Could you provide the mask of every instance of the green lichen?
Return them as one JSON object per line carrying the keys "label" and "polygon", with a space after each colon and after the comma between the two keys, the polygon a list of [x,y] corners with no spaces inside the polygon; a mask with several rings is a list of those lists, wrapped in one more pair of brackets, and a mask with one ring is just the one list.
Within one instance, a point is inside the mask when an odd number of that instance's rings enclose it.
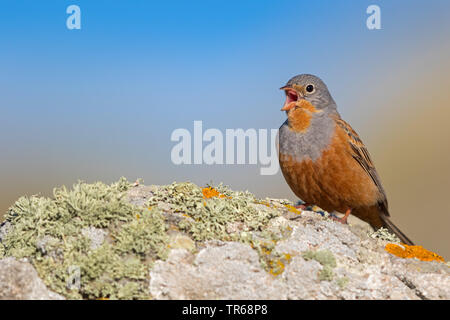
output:
{"label": "green lichen", "polygon": [[[271,274],[278,275],[283,272],[285,265],[290,262],[283,253],[279,253],[274,250],[277,241],[288,236],[293,231],[282,228],[276,232],[264,230],[271,219],[281,215],[282,210],[273,206],[268,203],[257,199],[250,192],[236,192],[221,184],[217,186],[208,186],[216,191],[217,196],[205,197],[200,187],[188,182],[176,183],[159,188],[149,200],[147,206],[156,206],[160,203],[170,204],[171,210],[181,213],[186,217],[176,226],[182,231],[186,232],[196,241],[215,239],[226,241],[237,241],[249,244],[257,251],[262,267]],[[257,207],[264,203],[264,210]],[[234,225],[239,225],[239,228],[228,228]],[[210,188],[208,194],[212,193]]]}
{"label": "green lichen", "polygon": [[346,277],[343,277],[336,280],[337,285],[341,288],[339,289],[344,289],[349,281],[350,280]]}
{"label": "green lichen", "polygon": [[157,258],[166,258],[167,252],[167,245],[168,239],[165,233],[166,227],[164,220],[158,209],[153,208],[150,210],[144,209],[142,214],[137,216],[134,220],[122,226],[122,228],[118,231],[113,233],[113,237],[116,241],[116,249],[124,253],[132,251],[134,253],[143,255],[149,252],[154,252]]}
{"label": "green lichen", "polygon": [[327,250],[320,250],[316,251],[306,251],[302,253],[302,257],[306,260],[315,260],[321,264],[321,265],[325,266],[327,265],[333,268],[336,267],[336,260],[334,256],[331,251]]}
{"label": "green lichen", "polygon": [[373,232],[369,233],[369,237],[376,239],[380,239],[385,241],[397,243],[400,243],[400,239],[394,234],[392,233],[387,229],[383,227],[382,227]]}
{"label": "green lichen", "polygon": [[[242,241],[247,231],[260,231],[272,218],[280,215],[279,211],[275,209],[263,211],[257,210],[254,205],[257,201],[253,195],[247,192],[235,192],[224,186],[220,185],[214,188],[225,197],[218,197],[204,198],[201,188],[191,183],[175,183],[161,188],[149,199],[148,206],[155,206],[162,202],[170,204],[174,211],[183,213],[190,219],[184,219],[179,225],[180,230],[188,232],[194,240],[199,241],[214,239],[229,241]],[[226,227],[234,223],[242,223],[242,228],[237,232],[228,232]]]}
{"label": "green lichen", "polygon": [[320,281],[331,281],[334,276],[333,270],[336,266],[336,260],[334,256],[331,251],[327,250],[320,250],[316,251],[306,251],[302,253],[302,257],[306,260],[314,260],[320,263],[323,267],[321,271],[319,272],[318,277]]}
{"label": "green lichen", "polygon": [[318,275],[318,279],[321,281],[329,281],[333,280],[334,275],[333,270],[330,266],[323,266],[322,271],[321,269]]}
{"label": "green lichen", "polygon": [[[236,192],[223,185],[214,186],[217,196],[205,197],[201,188],[190,182],[178,183],[152,188],[152,195],[143,208],[132,204],[127,197],[132,185],[124,178],[110,185],[99,182],[91,184],[79,182],[70,189],[64,187],[55,189],[52,198],[33,196],[20,198],[8,211],[5,218],[12,226],[0,244],[0,256],[26,257],[35,267],[39,275],[50,289],[70,299],[151,299],[148,292],[149,272],[157,259],[166,259],[169,249],[181,245],[173,239],[183,239],[183,246],[188,245],[191,251],[195,251],[197,243],[212,239],[243,242],[252,246],[259,254],[261,263],[267,271],[275,275],[282,273],[286,264],[291,260],[290,256],[273,250],[277,241],[289,235],[292,231],[285,227],[270,231],[264,230],[271,219],[281,215],[283,205],[266,202],[264,206],[250,192]],[[74,269],[78,280],[77,286],[70,285],[74,279]]]}
{"label": "green lichen", "polygon": [[[293,230],[280,230],[284,232],[270,232],[264,229],[271,219],[281,215],[281,210],[266,203],[264,210],[257,208],[262,202],[254,197],[251,193],[234,191],[221,184],[217,186],[207,186],[218,192],[219,196],[205,197],[200,187],[188,182],[176,183],[158,188],[146,204],[151,207],[156,206],[161,203],[168,204],[173,212],[182,213],[185,218],[176,226],[179,230],[187,233],[196,241],[202,241],[214,239],[226,241],[238,241],[251,245],[258,253],[262,267],[267,271],[275,275],[281,274],[284,270],[284,266],[289,262],[284,255],[273,250],[276,243],[281,238],[279,233],[287,236]],[[239,224],[239,227],[234,229],[228,227]]]}
{"label": "green lichen", "polygon": [[[88,298],[135,299],[149,298],[148,291],[149,271],[155,259],[164,258],[167,254],[168,239],[163,218],[159,209],[155,208],[150,210],[134,206],[127,201],[126,192],[131,185],[123,178],[110,186],[99,182],[91,184],[76,183],[70,191],[64,187],[54,190],[53,199],[34,196],[21,198],[8,210],[6,218],[14,227],[7,234],[1,245],[4,256],[27,257],[35,267],[39,275],[50,289],[72,299]],[[96,228],[107,234],[101,246],[93,248],[91,239],[81,233],[84,227]],[[71,270],[79,270],[79,286],[67,286],[75,274]]]}

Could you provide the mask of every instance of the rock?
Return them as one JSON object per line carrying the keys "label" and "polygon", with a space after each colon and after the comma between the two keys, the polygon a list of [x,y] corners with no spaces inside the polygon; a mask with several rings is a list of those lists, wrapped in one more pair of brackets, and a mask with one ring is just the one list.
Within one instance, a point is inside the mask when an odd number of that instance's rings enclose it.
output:
{"label": "rock", "polygon": [[12,227],[12,224],[8,221],[4,221],[4,222],[0,224],[0,241],[1,243],[9,231]]}
{"label": "rock", "polygon": [[90,247],[93,251],[102,245],[108,233],[104,230],[93,227],[82,228],[81,232],[83,235],[90,239],[91,242]]}
{"label": "rock", "polygon": [[[450,299],[450,265],[443,262],[401,258],[385,251],[385,245],[399,240],[382,230],[374,233],[369,226],[353,217],[344,225],[314,211],[295,210],[287,200],[267,199],[262,201],[247,193],[240,193],[221,187],[217,193],[227,195],[205,199],[202,194],[202,189],[190,183],[177,183],[167,186],[150,186],[136,185],[127,189],[126,180],[112,186],[79,184],[77,190],[85,190],[82,199],[75,199],[80,192],[63,191],[66,206],[55,209],[60,204],[50,199],[32,198],[19,201],[15,208],[19,211],[13,219],[0,224],[0,299],[63,299],[64,297],[47,289],[34,268],[28,261],[32,262],[51,289],[69,298],[206,299]],[[73,266],[82,263],[81,267],[91,278],[81,282],[80,294],[70,296],[63,278],[67,265],[71,265],[69,258],[74,259]],[[77,218],[60,221],[58,217],[74,214],[67,210],[75,200],[79,200],[89,209],[77,211]],[[35,226],[36,220],[40,227],[38,236],[30,226]],[[97,218],[89,223],[85,222],[93,215]],[[54,228],[59,222],[65,227]],[[12,256],[28,258],[18,260]],[[50,208],[54,214],[46,214]]]}
{"label": "rock", "polygon": [[36,240],[36,247],[40,252],[43,255],[48,255],[52,257],[54,259],[63,259],[63,252],[58,248],[59,240],[53,237],[46,235],[42,237],[41,237]]}
{"label": "rock", "polygon": [[128,191],[127,196],[129,202],[138,206],[144,206],[146,202],[153,194],[158,188],[159,187],[154,185],[146,186],[137,184]]}
{"label": "rock", "polygon": [[[303,211],[300,218],[292,221],[279,217],[272,220],[267,229],[289,226],[292,230],[291,235],[276,244],[274,251],[292,257],[281,275],[274,276],[262,269],[258,254],[249,245],[233,242],[210,242],[196,255],[190,253],[186,250],[172,250],[167,261],[157,261],[150,274],[150,294],[157,299],[450,299],[450,279],[449,268],[445,263],[420,261],[416,259],[404,259],[396,257],[383,250],[383,243],[358,230],[354,233],[353,226],[344,225],[322,217],[314,212]],[[304,258],[306,252],[329,252],[334,262],[327,267],[325,259]]]}
{"label": "rock", "polygon": [[229,242],[231,243],[222,243],[218,246],[209,244],[195,256],[191,255],[187,250],[181,249],[172,250],[167,261],[157,261],[150,274],[150,294],[157,299],[286,299],[285,287],[281,282],[274,279],[260,267],[257,254],[250,246],[239,243]]}
{"label": "rock", "polygon": [[0,299],[5,300],[61,300],[65,298],[48,290],[42,280],[38,276],[36,271],[29,262],[19,261],[12,257],[8,257],[0,260]]}
{"label": "rock", "polygon": [[335,254],[344,256],[351,259],[356,259],[356,254],[360,240],[357,236],[350,231],[348,227],[328,219],[323,219],[317,214],[313,212],[303,211],[302,218],[299,222],[290,222],[290,225],[293,230],[292,236],[285,240],[279,242],[276,247],[277,251],[290,253],[295,255],[312,248],[328,249]]}
{"label": "rock", "polygon": [[169,240],[169,244],[170,248],[175,249],[185,249],[191,251],[192,251],[196,248],[195,243],[191,238],[185,235],[179,233],[175,233],[170,236]]}

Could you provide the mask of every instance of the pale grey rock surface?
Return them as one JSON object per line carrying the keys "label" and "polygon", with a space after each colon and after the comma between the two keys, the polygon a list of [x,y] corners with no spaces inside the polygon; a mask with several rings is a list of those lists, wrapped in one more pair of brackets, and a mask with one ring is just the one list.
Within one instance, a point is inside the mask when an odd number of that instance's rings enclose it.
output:
{"label": "pale grey rock surface", "polygon": [[287,295],[284,291],[284,285],[275,279],[260,267],[257,253],[250,246],[232,242],[226,243],[218,242],[209,244],[195,256],[184,249],[178,249],[172,250],[167,260],[157,262],[150,273],[150,292],[154,298],[159,299],[286,299]]}
{"label": "pale grey rock surface", "polygon": [[90,239],[91,242],[90,247],[93,251],[102,245],[107,235],[107,231],[97,228],[93,227],[89,227],[87,228],[82,228],[81,233],[85,236]]}
{"label": "pale grey rock surface", "polygon": [[4,223],[0,223],[0,241],[3,241],[3,239],[12,227],[12,226],[10,222],[2,222]]}
{"label": "pale grey rock surface", "polygon": [[[280,217],[273,220],[269,228],[287,227],[292,228],[291,236],[278,242],[275,247],[276,252],[292,256],[283,273],[275,276],[265,271],[262,267],[256,252],[247,244],[232,242],[208,242],[205,247],[195,254],[183,249],[172,250],[167,261],[158,261],[150,273],[149,291],[155,299],[450,299],[450,280],[449,265],[437,262],[425,262],[414,259],[403,259],[392,255],[383,250],[387,241],[368,237],[370,230],[362,224],[344,225],[322,217],[316,213],[304,211],[300,216],[290,220]],[[307,251],[324,251],[329,250],[336,259],[337,265],[332,270],[332,277],[328,280],[321,279],[320,274],[325,267],[315,260],[304,260],[303,253]]]}
{"label": "pale grey rock surface", "polygon": [[61,296],[48,290],[42,280],[38,276],[36,271],[31,264],[25,261],[19,261],[12,257],[8,257],[0,260],[0,300],[60,300],[65,299]]}

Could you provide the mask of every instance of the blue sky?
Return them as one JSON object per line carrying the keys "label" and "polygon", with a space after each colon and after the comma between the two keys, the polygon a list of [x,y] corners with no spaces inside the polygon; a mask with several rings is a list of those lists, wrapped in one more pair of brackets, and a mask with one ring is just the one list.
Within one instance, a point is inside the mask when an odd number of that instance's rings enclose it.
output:
{"label": "blue sky", "polygon": [[[394,220],[409,236],[426,247],[450,257],[447,213],[450,209],[445,193],[450,184],[446,146],[450,145],[450,132],[445,119],[450,101],[449,87],[450,61],[450,0],[421,1],[417,0],[381,1],[377,0],[261,1],[192,1],[4,0],[0,3],[0,216],[19,196],[35,194],[50,195],[54,186],[71,185],[78,180],[113,182],[123,175],[130,180],[142,177],[146,184],[162,184],[189,180],[201,185],[211,182],[223,182],[237,190],[250,190],[258,196],[296,199],[281,175],[261,176],[259,165],[193,165],[175,166],[169,157],[174,143],[169,140],[174,129],[185,128],[192,131],[194,120],[202,120],[204,129],[250,128],[265,129],[278,128],[286,117],[280,110],[285,96],[277,89],[295,74],[314,73],[326,82],[341,114],[359,134],[370,150],[387,193]],[[381,30],[368,30],[366,8],[373,3],[381,7]],[[81,30],[68,30],[66,8],[73,3],[81,8]],[[440,209],[430,211],[429,204]]]}
{"label": "blue sky", "polygon": [[[170,161],[170,133],[177,128],[192,128],[193,120],[203,120],[205,128],[278,128],[285,118],[279,110],[284,98],[278,88],[297,73],[312,73],[320,76],[326,81],[343,115],[363,128],[374,109],[361,110],[358,106],[367,94],[372,94],[373,84],[382,82],[386,72],[407,59],[420,43],[442,42],[448,34],[449,2],[393,1],[96,1],[15,1],[0,2],[1,68],[0,76],[1,96],[0,145],[4,153],[0,174],[3,181],[17,181],[16,194],[51,189],[52,185],[69,184],[78,179],[111,181],[123,175],[131,179],[142,177],[148,182],[161,183],[187,179],[202,183],[212,180],[227,182],[239,188],[257,188],[255,192],[266,193],[265,189],[258,190],[261,181],[247,179],[258,174],[257,166],[176,167]],[[367,5],[379,4],[382,11],[382,30],[370,31],[365,27]],[[72,3],[81,7],[82,30],[66,29],[66,7]],[[284,186],[278,195],[291,195]]]}

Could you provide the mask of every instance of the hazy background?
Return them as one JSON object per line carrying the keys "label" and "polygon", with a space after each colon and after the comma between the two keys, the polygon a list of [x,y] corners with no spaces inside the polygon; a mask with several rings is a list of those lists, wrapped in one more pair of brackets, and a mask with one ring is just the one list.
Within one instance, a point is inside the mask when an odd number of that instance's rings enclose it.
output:
{"label": "hazy background", "polygon": [[[176,128],[192,129],[194,120],[203,120],[203,128],[278,128],[286,116],[280,110],[284,97],[278,88],[296,73],[313,73],[323,78],[339,106],[340,113],[359,133],[370,150],[387,192],[393,219],[411,239],[450,259],[450,76],[450,1],[169,1],[10,1],[0,2],[0,216],[20,195],[50,195],[54,186],[71,185],[78,180],[111,182],[125,175],[130,181],[142,177],[146,184],[166,184],[176,181],[190,180],[202,185],[222,181],[235,189],[247,189],[262,197],[268,196],[295,199],[280,173],[274,176],[261,176],[257,165],[174,166],[170,161],[171,133]],[[81,7],[82,30],[66,29],[66,7],[74,3]],[[377,3],[381,8],[382,30],[366,29],[366,7]]]}

